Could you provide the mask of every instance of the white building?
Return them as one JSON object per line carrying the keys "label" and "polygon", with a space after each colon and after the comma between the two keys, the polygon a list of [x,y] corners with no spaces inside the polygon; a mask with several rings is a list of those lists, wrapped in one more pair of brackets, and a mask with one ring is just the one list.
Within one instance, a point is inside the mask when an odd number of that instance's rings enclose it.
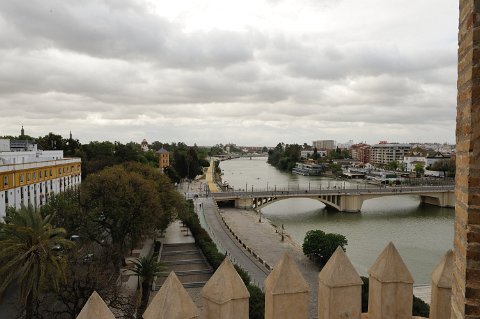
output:
{"label": "white building", "polygon": [[[301,150],[300,153],[301,153],[300,156],[305,159],[313,156],[314,150]],[[326,157],[327,155],[327,151],[317,150],[317,155],[318,153],[319,157]]]}
{"label": "white building", "polygon": [[443,176],[443,172],[436,171],[432,171],[428,170],[431,166],[437,162],[444,160],[450,160],[451,158],[450,156],[442,154],[438,152],[434,154],[426,156],[418,155],[409,155],[404,157],[403,163],[406,171],[411,172],[415,172],[415,166],[420,163],[425,170],[425,175],[432,176]]}
{"label": "white building", "polygon": [[[0,219],[4,217],[8,206],[19,209],[22,204],[26,206],[31,205],[37,208],[45,204],[50,196],[63,191],[69,188],[75,187],[81,183],[81,158],[63,158],[63,151],[46,151],[36,150],[35,146],[35,150],[14,152],[12,151],[0,151]],[[0,149],[5,150],[6,141],[10,144],[9,140],[0,140]]]}

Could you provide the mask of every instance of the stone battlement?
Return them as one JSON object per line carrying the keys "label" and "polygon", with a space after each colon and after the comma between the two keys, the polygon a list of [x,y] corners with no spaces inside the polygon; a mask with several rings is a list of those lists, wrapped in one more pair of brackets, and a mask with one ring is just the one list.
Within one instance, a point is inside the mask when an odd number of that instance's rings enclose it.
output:
{"label": "stone battlement", "polygon": [[[405,319],[412,319],[413,278],[394,245],[389,243],[369,270],[369,296],[368,313],[361,314],[361,291],[362,281],[344,251],[339,247],[318,275],[318,319],[338,318],[367,319],[382,319],[386,318]],[[143,319],[249,319],[249,293],[242,280],[229,260],[225,260],[201,291],[203,306],[202,314],[197,308],[175,274],[171,273],[157,294],[153,299],[143,315]],[[293,260],[286,253],[273,269],[265,281],[265,319],[308,319],[309,287]],[[441,319],[450,318],[450,307],[453,266],[453,251],[448,251],[434,271],[432,277],[432,290],[430,318]],[[115,318],[99,295],[95,291],[85,305],[77,319],[111,319]]]}

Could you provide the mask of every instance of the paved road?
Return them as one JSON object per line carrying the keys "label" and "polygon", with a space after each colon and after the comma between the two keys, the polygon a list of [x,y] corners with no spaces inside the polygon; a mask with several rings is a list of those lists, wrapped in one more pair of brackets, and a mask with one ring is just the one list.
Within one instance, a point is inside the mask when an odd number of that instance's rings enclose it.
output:
{"label": "paved road", "polygon": [[[212,198],[200,198],[195,201],[196,211],[204,214],[205,220],[208,226],[208,230],[213,236],[215,241],[221,245],[220,248],[228,252],[230,259],[246,270],[249,274],[251,278],[259,287],[263,289],[265,279],[269,273],[267,269],[250,255],[237,241],[226,228],[219,215],[218,210]],[[200,202],[202,207],[200,212]]]}

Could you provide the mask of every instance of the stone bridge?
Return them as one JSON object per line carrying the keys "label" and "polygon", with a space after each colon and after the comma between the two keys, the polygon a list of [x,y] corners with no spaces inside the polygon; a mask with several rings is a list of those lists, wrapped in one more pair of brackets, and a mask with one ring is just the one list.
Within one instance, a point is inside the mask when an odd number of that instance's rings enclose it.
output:
{"label": "stone bridge", "polygon": [[257,191],[247,192],[239,191],[211,193],[210,195],[219,203],[233,205],[237,208],[254,209],[282,200],[293,198],[308,198],[320,201],[328,207],[343,212],[360,212],[363,202],[370,199],[388,196],[411,195],[416,195],[420,197],[421,202],[442,207],[455,207],[455,201],[454,186],[450,185],[444,186],[425,186],[403,187],[370,188],[362,189],[357,188],[347,189],[300,190],[280,191]]}

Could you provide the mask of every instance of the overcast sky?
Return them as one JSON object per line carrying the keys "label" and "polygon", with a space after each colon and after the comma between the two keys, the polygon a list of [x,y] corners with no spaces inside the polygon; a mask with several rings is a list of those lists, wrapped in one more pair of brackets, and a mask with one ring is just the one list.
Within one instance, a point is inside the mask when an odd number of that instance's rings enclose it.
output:
{"label": "overcast sky", "polygon": [[85,143],[91,140],[151,141],[196,143],[202,145],[231,142],[241,145],[275,145],[279,142],[301,143],[319,139],[376,143],[380,140],[395,142],[454,142],[456,107],[456,65],[458,0],[241,0],[151,0],[32,0],[28,1],[0,1],[0,109],[2,121],[0,135],[18,135],[22,122],[28,135],[39,136],[52,132],[66,136],[71,129],[74,137]]}

